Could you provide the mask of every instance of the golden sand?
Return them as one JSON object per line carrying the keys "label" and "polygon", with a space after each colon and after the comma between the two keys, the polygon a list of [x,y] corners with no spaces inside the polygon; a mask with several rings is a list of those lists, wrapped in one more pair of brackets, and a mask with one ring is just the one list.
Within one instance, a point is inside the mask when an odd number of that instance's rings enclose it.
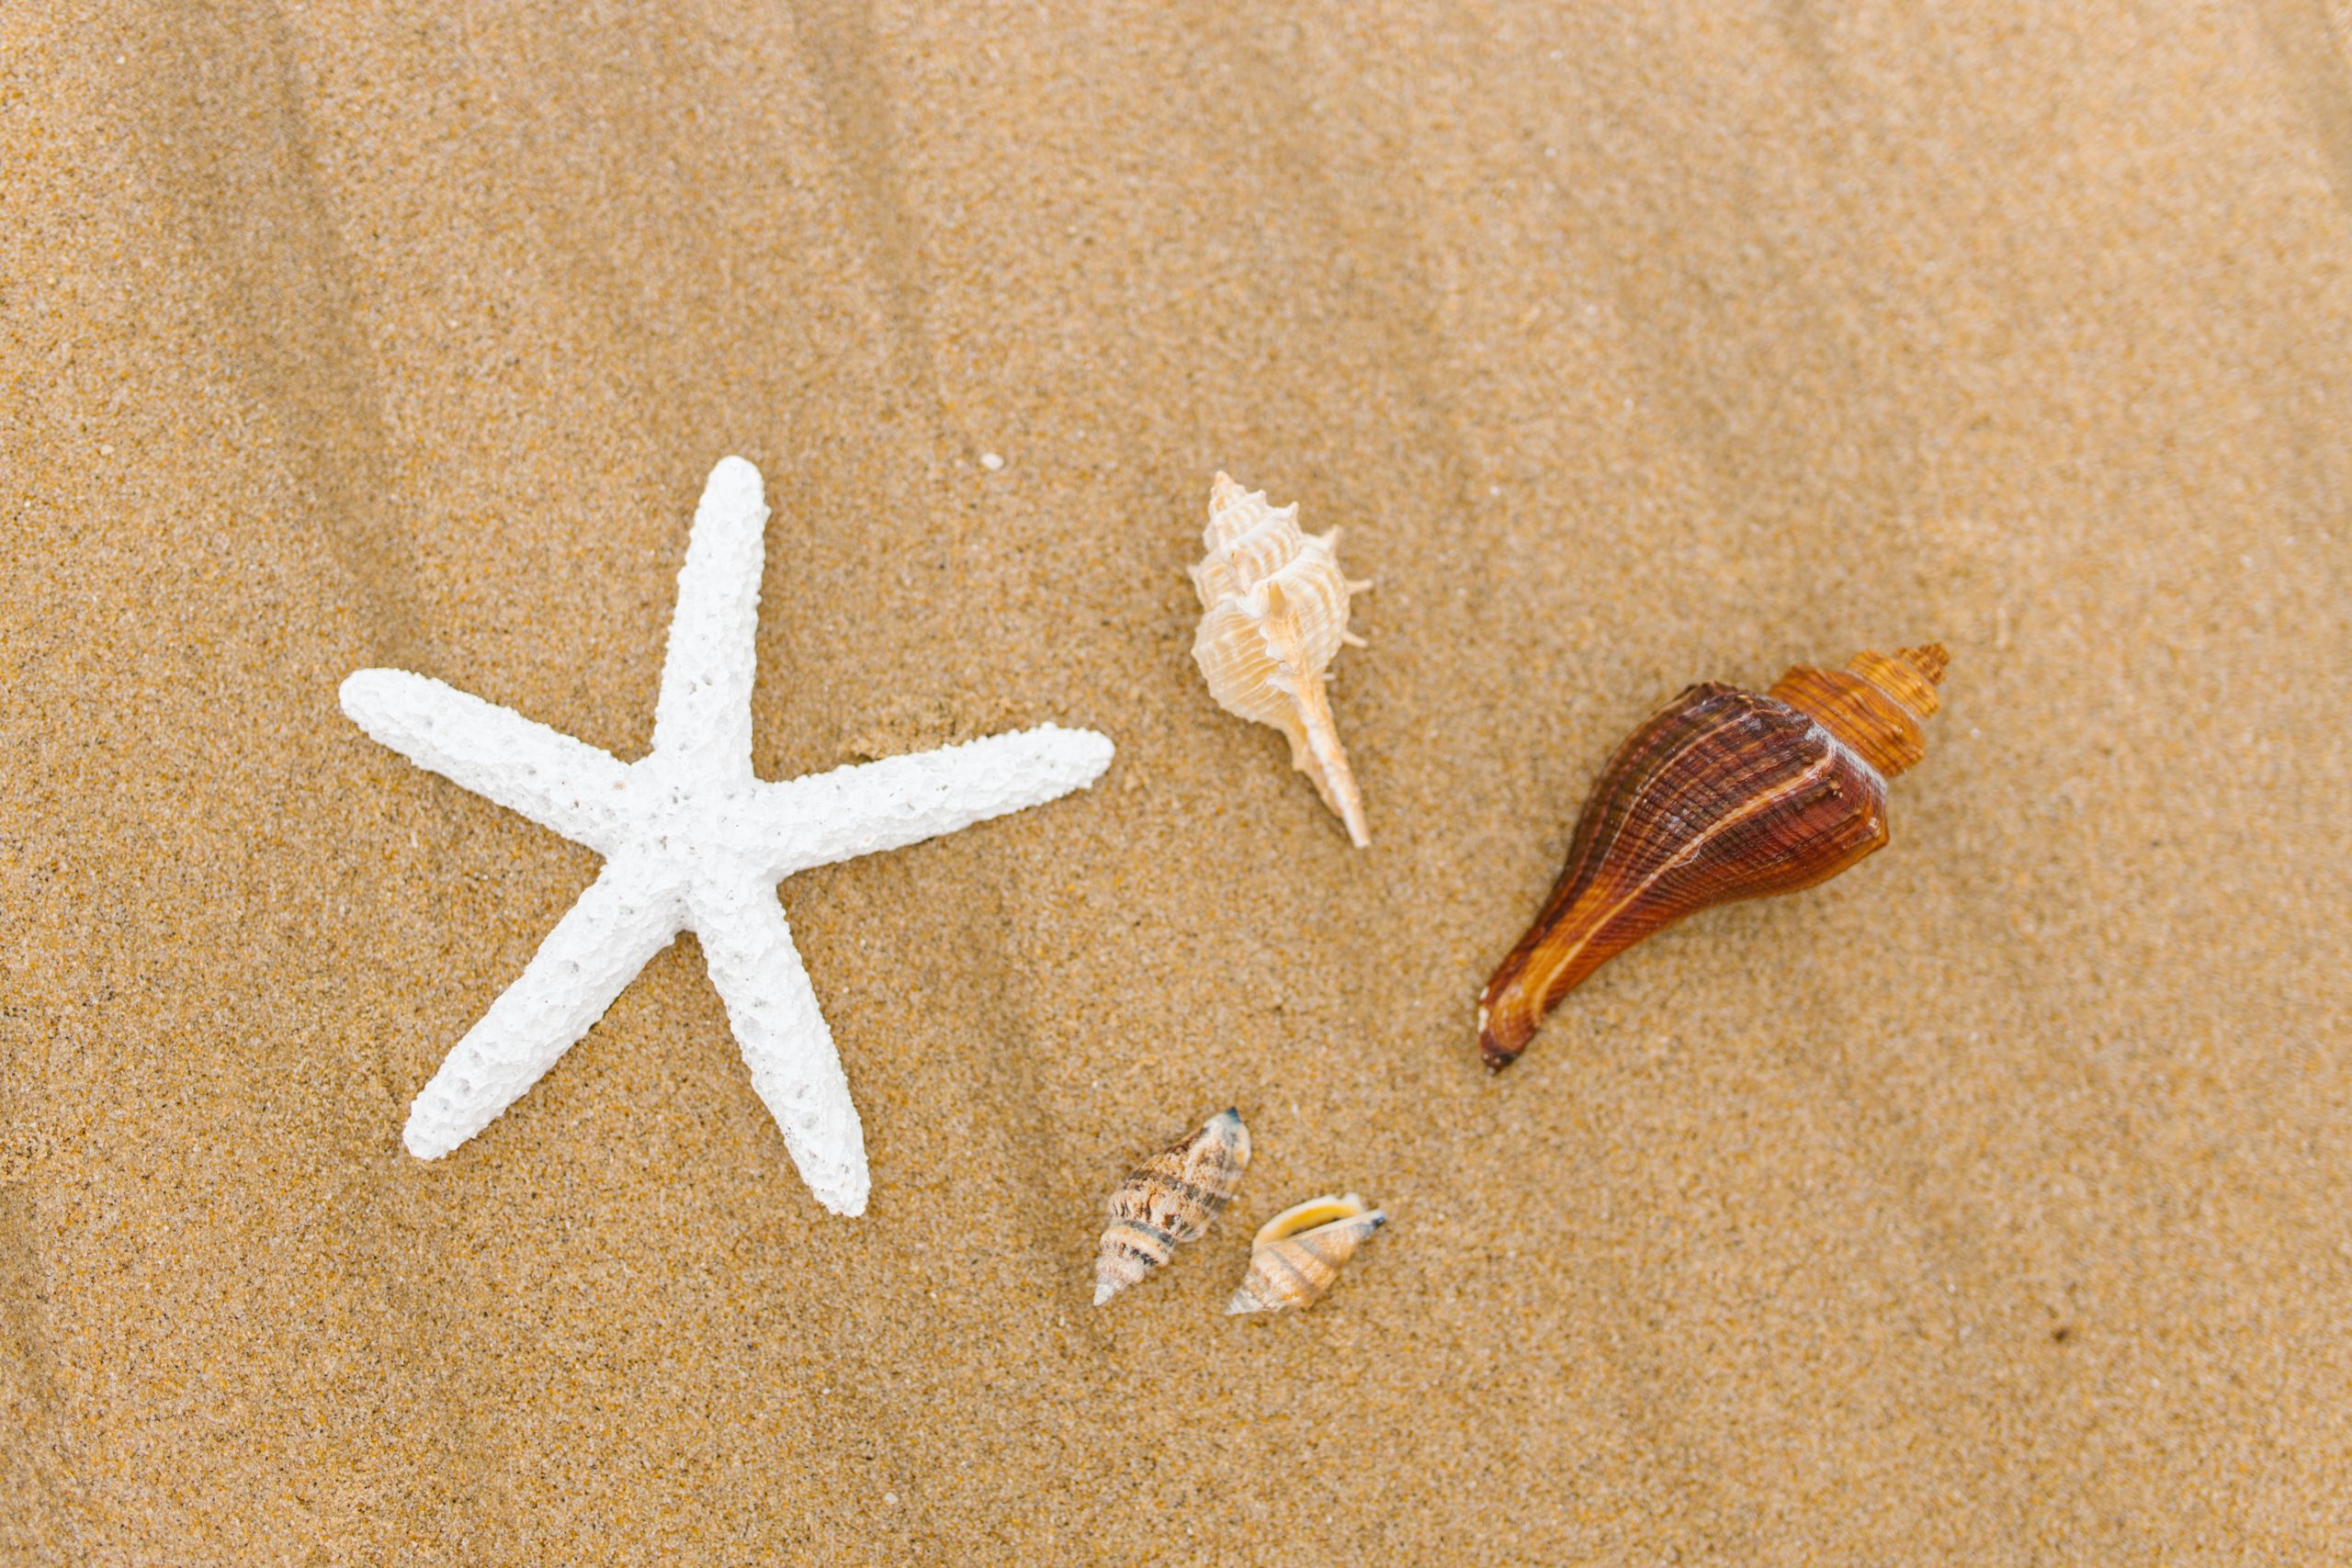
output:
{"label": "golden sand", "polygon": [[[2352,503],[2352,4],[2274,0],[2107,16],[2108,7],[1333,3],[1022,8],[832,3],[448,7],[170,0],[0,12],[0,1561],[47,1563],[922,1562],[2070,1563],[2340,1561],[2352,1534],[2352,988],[2346,980],[2346,506]],[[756,756],[766,777],[1051,717],[1108,730],[1121,753],[1096,792],[788,886],[797,932],[865,1118],[876,1187],[867,1219],[829,1218],[795,1179],[689,942],[657,960],[537,1088],[457,1156],[419,1165],[397,1143],[407,1101],[588,880],[593,857],[373,746],[334,707],[348,671],[405,664],[633,758],[642,751],[687,519],[710,464],[737,451],[771,491]],[[1706,914],[1609,966],[1500,1079],[1479,1067],[1471,999],[1548,886],[1589,777],[1623,731],[1677,687],[1935,638],[1955,654],[1924,762],[1893,787],[1894,846],[1812,894]],[[1271,732],[1218,712],[1187,658],[1204,483],[1221,465],[1338,525],[1366,594],[1333,693],[1375,842],[1353,852]],[[1103,1197],[1139,1156],[1227,1103],[1248,1116],[1258,1156],[1226,1222],[1100,1314],[1087,1307]],[[1394,1218],[1315,1310],[1267,1325],[1221,1315],[1265,1214],[1353,1188]]]}

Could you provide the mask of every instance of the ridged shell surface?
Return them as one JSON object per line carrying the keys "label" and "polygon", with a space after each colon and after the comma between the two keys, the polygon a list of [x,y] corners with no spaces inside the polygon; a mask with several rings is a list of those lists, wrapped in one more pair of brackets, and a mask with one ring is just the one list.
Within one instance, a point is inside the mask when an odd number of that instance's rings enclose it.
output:
{"label": "ridged shell surface", "polygon": [[1360,1196],[1351,1192],[1343,1197],[1327,1195],[1292,1207],[1262,1225],[1254,1239],[1249,1271],[1227,1305],[1227,1315],[1301,1310],[1322,1299],[1363,1244],[1388,1222],[1385,1212],[1370,1208]]}
{"label": "ridged shell surface", "polygon": [[1586,801],[1564,870],[1538,917],[1489,981],[1480,998],[1481,1051],[1490,1067],[1500,1068],[1520,1055],[1545,1016],[1567,992],[1615,954],[1691,913],[1718,904],[1799,890],[1836,875],[1889,841],[1884,781],[1923,753],[1917,720],[1936,710],[1934,685],[1947,657],[1939,645],[1888,656],[1866,652],[1840,671],[1793,669],[1766,695],[1714,682],[1690,687],[1645,722],[1619,747]]}
{"label": "ridged shell surface", "polygon": [[1317,536],[1304,535],[1296,524],[1297,506],[1272,507],[1262,491],[1247,491],[1227,475],[1219,472],[1212,488],[1204,560],[1190,571],[1204,611],[1192,652],[1215,699],[1230,713],[1282,730],[1291,743],[1294,767],[1306,773],[1359,848],[1369,844],[1362,801],[1330,710],[1324,672],[1341,646],[1363,645],[1348,629],[1350,597],[1369,584],[1349,581],[1340,568],[1335,552],[1338,529]]}
{"label": "ridged shell surface", "polygon": [[1095,1305],[1100,1306],[1168,1260],[1175,1246],[1199,1238],[1233,1197],[1250,1157],[1250,1140],[1238,1111],[1228,1109],[1156,1155],[1125,1179],[1109,1201],[1111,1223],[1102,1235],[1097,1256]]}

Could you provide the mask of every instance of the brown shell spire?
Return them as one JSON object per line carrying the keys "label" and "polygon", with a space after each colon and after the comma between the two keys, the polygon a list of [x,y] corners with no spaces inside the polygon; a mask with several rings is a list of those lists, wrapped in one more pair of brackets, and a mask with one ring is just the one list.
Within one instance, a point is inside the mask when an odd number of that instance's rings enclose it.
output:
{"label": "brown shell spire", "polygon": [[1492,976],[1479,998],[1480,1047],[1488,1067],[1498,1070],[1518,1057],[1558,1000],[1612,956],[1688,915],[1718,904],[1798,890],[1834,876],[1888,841],[1883,782],[1917,763],[1925,750],[1919,722],[1939,709],[1936,686],[1950,660],[1941,644],[1885,654],[1865,650],[1840,671],[1793,667],[1764,695],[1713,682],[1691,686],[1657,712],[1619,747],[1586,802],[1564,870],[1537,919]]}

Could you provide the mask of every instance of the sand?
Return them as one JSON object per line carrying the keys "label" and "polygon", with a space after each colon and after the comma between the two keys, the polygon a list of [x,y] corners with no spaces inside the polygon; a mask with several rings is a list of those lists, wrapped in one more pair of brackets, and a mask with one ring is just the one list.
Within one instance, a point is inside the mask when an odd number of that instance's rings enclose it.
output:
{"label": "sand", "polygon": [[[2326,0],[2139,8],[1335,4],[1026,8],[823,3],[435,8],[170,0],[0,17],[0,1558],[11,1562],[2317,1562],[2352,1543],[2352,988],[2346,980],[2346,498],[2352,495],[2352,3]],[[457,1156],[421,1165],[397,1143],[408,1100],[590,877],[593,857],[371,745],[334,705],[348,671],[404,664],[638,756],[694,497],[729,451],[769,477],[756,757],[769,777],[1049,718],[1108,730],[1120,755],[1095,792],[785,887],[865,1121],[876,1190],[860,1222],[818,1209],[750,1087],[691,939],[659,958],[536,1089]],[[1955,655],[1925,763],[1894,785],[1893,847],[1824,889],[1703,915],[1610,965],[1499,1079],[1477,1064],[1472,998],[1548,887],[1589,778],[1623,733],[1678,687],[1939,637]],[[1188,661],[1197,529],[1218,466],[1343,528],[1348,569],[1376,579],[1334,687],[1375,842],[1354,852],[1267,731],[1218,712]],[[1087,1306],[1102,1198],[1140,1155],[1231,1102],[1259,1150],[1234,1213],[1174,1266],[1098,1314]],[[1302,1196],[1354,1187],[1394,1220],[1314,1313],[1264,1325],[1220,1317],[1257,1221]]]}

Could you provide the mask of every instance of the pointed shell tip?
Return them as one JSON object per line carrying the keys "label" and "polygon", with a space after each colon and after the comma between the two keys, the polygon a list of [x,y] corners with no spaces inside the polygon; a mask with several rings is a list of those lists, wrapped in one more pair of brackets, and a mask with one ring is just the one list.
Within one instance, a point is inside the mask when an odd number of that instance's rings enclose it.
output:
{"label": "pointed shell tip", "polygon": [[1948,647],[1939,641],[1903,649],[1901,656],[1917,668],[1930,683],[1939,683],[1951,660]]}

